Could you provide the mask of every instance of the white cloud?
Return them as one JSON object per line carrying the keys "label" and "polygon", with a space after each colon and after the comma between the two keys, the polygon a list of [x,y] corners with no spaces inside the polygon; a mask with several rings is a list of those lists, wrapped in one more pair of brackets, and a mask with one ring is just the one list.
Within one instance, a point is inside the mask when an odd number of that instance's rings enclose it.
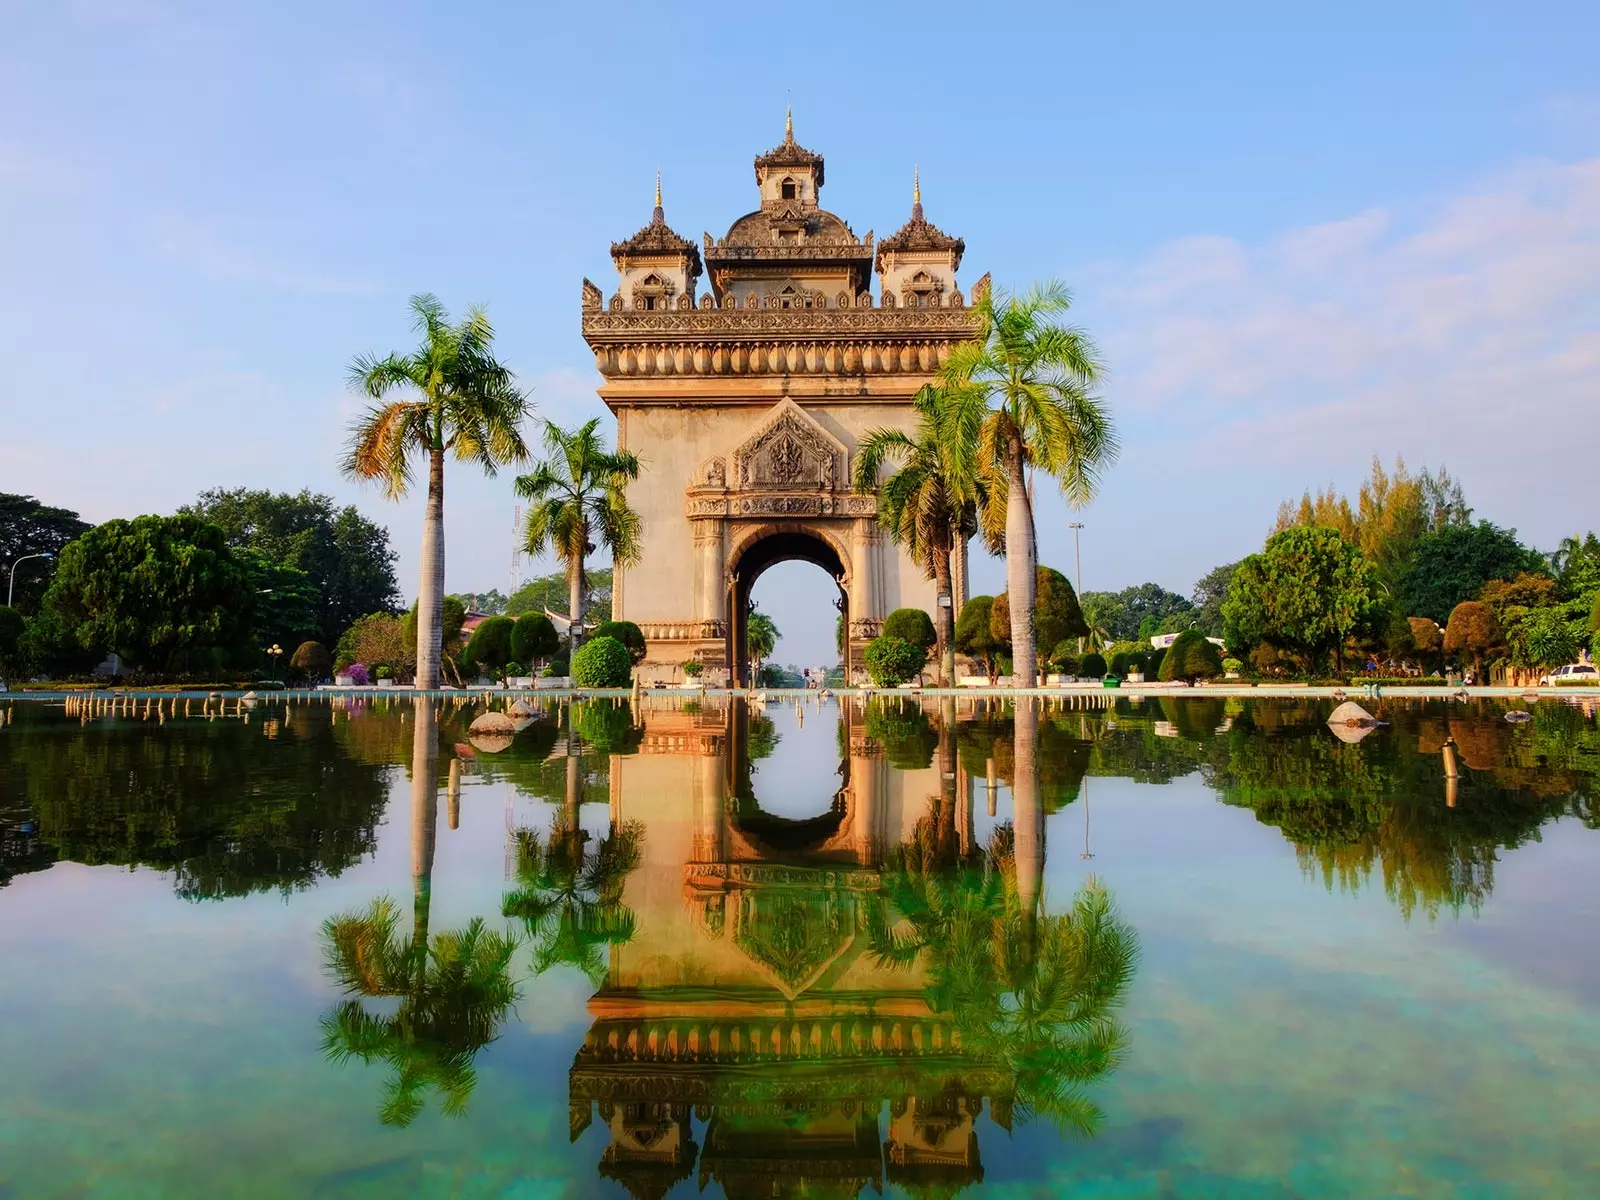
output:
{"label": "white cloud", "polygon": [[1096,268],[1090,316],[1118,368],[1109,395],[1131,417],[1204,430],[1216,471],[1256,465],[1298,469],[1306,485],[1363,473],[1370,455],[1402,453],[1413,463],[1447,461],[1466,481],[1479,512],[1546,540],[1572,522],[1570,477],[1542,468],[1555,455],[1600,459],[1600,163],[1599,159],[1571,163],[1531,162],[1429,204],[1371,210],[1251,244],[1223,237],[1190,238],[1166,244],[1134,263]]}

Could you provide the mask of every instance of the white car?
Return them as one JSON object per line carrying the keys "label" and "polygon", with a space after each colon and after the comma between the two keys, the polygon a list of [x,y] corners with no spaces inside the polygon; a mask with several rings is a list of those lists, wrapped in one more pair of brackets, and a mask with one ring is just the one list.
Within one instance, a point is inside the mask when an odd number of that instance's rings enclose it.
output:
{"label": "white car", "polygon": [[1540,679],[1540,686],[1553,686],[1564,683],[1587,683],[1600,684],[1600,667],[1590,663],[1579,663],[1559,667]]}

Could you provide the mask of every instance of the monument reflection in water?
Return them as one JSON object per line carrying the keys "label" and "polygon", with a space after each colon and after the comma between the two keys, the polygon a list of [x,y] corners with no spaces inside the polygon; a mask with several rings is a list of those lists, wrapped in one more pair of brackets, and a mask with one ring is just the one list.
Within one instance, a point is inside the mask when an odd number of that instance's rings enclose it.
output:
{"label": "monument reflection in water", "polygon": [[[1015,722],[1014,819],[981,845],[974,838],[971,781],[956,759],[954,709],[930,715],[914,704],[888,709],[847,708],[837,718],[842,759],[838,791],[817,797],[815,816],[783,816],[765,811],[751,789],[752,744],[760,754],[767,720],[737,703],[652,712],[632,754],[609,756],[609,832],[586,858],[574,794],[558,812],[548,839],[519,830],[519,888],[507,897],[506,914],[525,918],[542,966],[567,956],[596,977],[589,1028],[568,1075],[572,1139],[599,1117],[610,1133],[597,1170],[637,1195],[659,1196],[697,1169],[701,1187],[714,1180],[729,1194],[855,1193],[888,1182],[956,1187],[983,1179],[978,1120],[984,1109],[1001,1128],[1035,1117],[1091,1131],[1099,1114],[1081,1089],[1116,1065],[1126,1037],[1112,1015],[1133,974],[1135,935],[1115,918],[1105,890],[1090,886],[1064,914],[1040,913],[1044,815],[1031,779],[1035,730],[1030,714]],[[597,972],[594,951],[603,944],[607,966]]]}

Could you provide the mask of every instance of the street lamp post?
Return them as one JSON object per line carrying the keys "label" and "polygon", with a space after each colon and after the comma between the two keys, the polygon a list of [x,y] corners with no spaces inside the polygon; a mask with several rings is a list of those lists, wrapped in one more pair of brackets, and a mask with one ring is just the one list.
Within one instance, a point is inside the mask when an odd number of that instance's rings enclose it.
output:
{"label": "street lamp post", "polygon": [[31,559],[53,559],[53,553],[46,552],[22,556],[14,561],[10,569],[10,577],[8,587],[7,607],[12,607],[12,601],[14,593],[15,571],[17,566]]}
{"label": "street lamp post", "polygon": [[273,664],[274,677],[277,675],[277,671],[276,662],[283,652],[280,644],[274,643],[266,651]]}
{"label": "street lamp post", "polygon": [[[1081,573],[1081,551],[1079,541],[1080,530],[1084,527],[1083,522],[1073,522],[1068,525],[1074,531],[1075,564],[1075,572],[1076,576],[1075,585],[1078,600],[1081,608],[1082,600]],[[1077,646],[1080,658],[1083,651],[1083,639],[1081,635],[1077,640]]]}

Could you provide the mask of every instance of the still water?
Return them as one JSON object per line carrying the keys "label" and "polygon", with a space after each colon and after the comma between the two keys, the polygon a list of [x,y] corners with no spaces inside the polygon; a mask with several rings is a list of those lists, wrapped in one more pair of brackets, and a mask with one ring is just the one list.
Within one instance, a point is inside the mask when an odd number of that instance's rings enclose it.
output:
{"label": "still water", "polygon": [[548,705],[512,736],[470,736],[471,708],[395,702],[266,704],[224,715],[89,714],[18,700],[0,725],[0,1197],[437,1196],[954,1196],[1592,1196],[1600,1193],[1600,737],[1593,708],[1542,699],[1515,725],[1504,702],[1383,702],[1385,726],[1350,744],[1324,724],[1332,702],[1098,697],[1084,707],[806,702],[751,711],[741,702]]}

